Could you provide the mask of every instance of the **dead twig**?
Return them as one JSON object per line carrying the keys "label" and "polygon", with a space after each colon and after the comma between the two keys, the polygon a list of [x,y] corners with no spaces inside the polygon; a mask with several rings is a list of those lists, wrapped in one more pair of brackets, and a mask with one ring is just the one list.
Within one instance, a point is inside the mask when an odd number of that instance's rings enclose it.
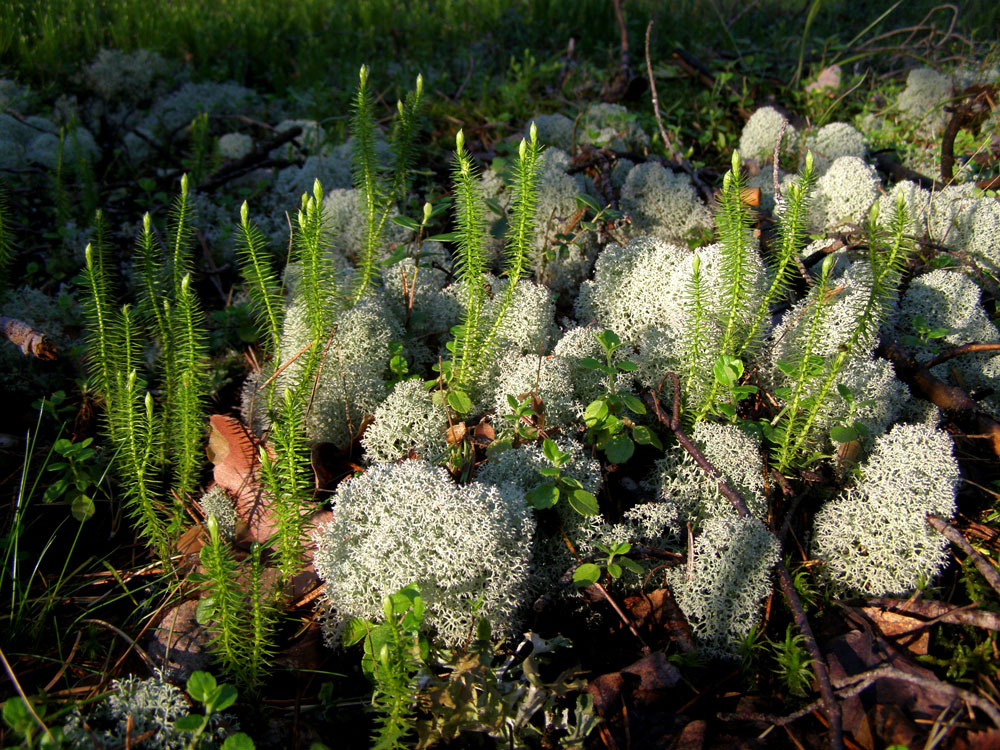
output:
{"label": "dead twig", "polygon": [[[843,732],[841,708],[834,693],[826,663],[816,641],[809,622],[795,589],[790,575],[784,563],[779,561],[776,566],[783,596],[793,614],[793,618],[804,638],[813,660],[813,670],[820,688],[821,703],[830,725],[830,746],[836,750],[843,748]],[[672,379],[674,392],[672,417],[669,422],[662,412],[657,393],[652,390],[648,391],[646,398],[658,420],[672,430],[677,440],[708,475],[716,480],[719,491],[730,501],[741,517],[750,517],[745,500],[726,480],[682,430],[679,417],[680,409],[680,383],[677,374],[669,371],[664,379]]]}
{"label": "dead twig", "polygon": [[1000,351],[1000,343],[969,343],[953,347],[943,352],[932,359],[924,363],[924,367],[930,369],[943,362],[956,357],[971,353]]}
{"label": "dead twig", "polygon": [[[911,674],[890,665],[882,665],[872,670],[843,678],[837,681],[836,698],[845,699],[858,695],[880,679],[895,679],[950,695],[952,698],[963,701],[981,710],[1000,728],[1000,712],[992,703],[977,695],[939,680]],[[813,702],[793,713],[783,716],[777,716],[750,712],[746,713],[719,714],[718,719],[725,721],[761,721],[778,726],[784,726],[822,707],[822,700]]]}
{"label": "dead twig", "polygon": [[35,357],[42,360],[50,361],[57,359],[57,348],[48,336],[44,333],[35,329],[25,322],[9,317],[0,317],[0,328],[7,339],[19,347],[24,355]]}
{"label": "dead twig", "polygon": [[849,686],[853,689],[860,688],[859,692],[880,679],[895,679],[948,695],[981,710],[987,715],[997,728],[1000,728],[1000,711],[990,702],[976,694],[957,687],[933,677],[926,677],[909,673],[891,665],[883,665],[869,671],[839,679],[838,689]]}
{"label": "dead twig", "polygon": [[691,165],[674,146],[666,131],[662,121],[659,106],[658,92],[651,61],[650,46],[650,37],[654,22],[651,18],[648,24],[645,35],[645,60],[655,118],[663,142],[673,161],[679,164],[689,176],[706,201],[711,201],[712,195],[710,190],[699,177]]}
{"label": "dead twig", "polygon": [[877,353],[891,362],[899,378],[910,388],[911,392],[929,400],[940,408],[968,434],[982,435],[989,443],[995,455],[1000,456],[1000,424],[994,418],[983,412],[965,390],[945,383],[932,374],[926,365],[919,364],[893,340],[883,336],[878,349]]}
{"label": "dead twig", "polygon": [[927,522],[948,540],[957,546],[971,558],[976,567],[993,589],[1000,595],[1000,574],[994,566],[968,542],[960,532],[940,517],[928,515]]}
{"label": "dead twig", "polygon": [[973,85],[967,88],[951,106],[952,114],[943,133],[942,141],[940,174],[942,180],[950,184],[954,178],[953,171],[955,159],[954,152],[954,142],[959,131],[964,128],[974,131],[994,107],[994,103],[997,93],[997,87]]}
{"label": "dead twig", "polygon": [[197,187],[201,192],[210,192],[222,186],[228,182],[254,169],[264,166],[277,166],[290,164],[284,160],[270,160],[269,156],[270,152],[302,134],[302,128],[296,126],[282,132],[274,138],[258,145],[255,149],[243,157],[223,166]]}
{"label": "dead twig", "polygon": [[979,604],[954,606],[944,602],[919,600],[906,600],[886,598],[867,600],[866,605],[883,608],[908,616],[913,616],[930,619],[907,633],[938,623],[972,626],[1000,632],[1000,615],[991,611],[971,609]]}

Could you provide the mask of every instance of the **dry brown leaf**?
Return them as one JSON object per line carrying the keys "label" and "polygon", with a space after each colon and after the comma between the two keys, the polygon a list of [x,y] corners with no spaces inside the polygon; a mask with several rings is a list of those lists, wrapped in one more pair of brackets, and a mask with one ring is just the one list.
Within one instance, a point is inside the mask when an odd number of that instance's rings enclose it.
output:
{"label": "dry brown leaf", "polygon": [[446,440],[449,445],[455,445],[465,440],[467,429],[465,422],[460,422],[449,427],[446,433]]}
{"label": "dry brown leaf", "polygon": [[209,420],[211,430],[206,452],[214,467],[214,478],[217,484],[234,493],[240,493],[247,484],[252,482],[258,462],[257,443],[244,424],[237,418],[224,415],[212,415]]}
{"label": "dry brown leaf", "polygon": [[926,627],[918,633],[910,633],[924,625],[923,621],[906,615],[875,607],[865,607],[861,609],[880,630],[884,636],[916,655],[924,655],[928,654],[929,638],[929,631]]}

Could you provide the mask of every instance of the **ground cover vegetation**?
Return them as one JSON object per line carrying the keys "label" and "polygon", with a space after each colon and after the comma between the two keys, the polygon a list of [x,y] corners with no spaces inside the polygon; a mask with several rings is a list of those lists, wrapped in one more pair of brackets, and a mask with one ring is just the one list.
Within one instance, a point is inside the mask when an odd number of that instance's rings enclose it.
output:
{"label": "ground cover vegetation", "polygon": [[1000,743],[997,636],[1000,625],[1000,387],[996,295],[1000,281],[1000,49],[995,5],[895,3],[862,18],[848,2],[682,3],[544,2],[223,4],[55,0],[0,8],[0,373],[7,399],[0,441],[3,496],[3,746],[100,748],[403,747],[991,747]]}

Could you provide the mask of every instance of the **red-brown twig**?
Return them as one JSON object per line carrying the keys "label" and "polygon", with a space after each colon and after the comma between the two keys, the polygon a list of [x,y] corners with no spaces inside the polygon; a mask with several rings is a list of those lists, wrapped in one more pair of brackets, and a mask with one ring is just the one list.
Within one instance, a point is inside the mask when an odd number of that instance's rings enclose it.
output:
{"label": "red-brown twig", "polygon": [[937,623],[964,625],[996,631],[1000,631],[1000,615],[991,611],[972,609],[977,603],[961,606],[955,606],[944,602],[921,600],[908,600],[885,598],[867,600],[865,605],[889,610],[911,617],[930,618],[905,633],[922,629]]}
{"label": "red-brown twig", "polygon": [[940,517],[928,515],[927,522],[948,540],[957,546],[971,558],[976,567],[993,589],[1000,595],[1000,572],[985,557],[975,550],[959,531]]}
{"label": "red-brown twig", "polygon": [[[784,598],[793,614],[793,618],[804,638],[813,660],[813,670],[820,688],[821,704],[828,719],[831,731],[830,746],[835,750],[843,749],[843,733],[841,709],[834,692],[826,665],[788,571],[783,562],[779,561],[775,566]],[[664,379],[669,378],[673,381],[674,397],[672,420],[668,421],[662,412],[657,393],[651,390],[647,394],[647,400],[658,420],[672,430],[677,440],[708,475],[717,480],[718,489],[730,501],[741,517],[750,517],[745,500],[726,480],[682,430],[679,417],[680,405],[680,384],[678,376],[670,371]]]}
{"label": "red-brown twig", "polygon": [[650,48],[650,37],[654,21],[650,19],[645,34],[645,60],[655,118],[663,142],[673,161],[678,163],[690,177],[699,191],[706,200],[711,200],[712,194],[708,187],[701,180],[693,168],[675,148],[664,127],[660,113],[657,87],[651,61]]}
{"label": "red-brown twig", "polygon": [[932,374],[926,365],[918,363],[894,341],[883,336],[877,353],[891,362],[898,376],[910,389],[916,395],[924,397],[939,407],[967,433],[981,435],[990,442],[990,446],[996,455],[1000,457],[1000,423],[991,416],[983,412],[975,401],[962,389],[945,383]]}
{"label": "red-brown twig", "polygon": [[924,367],[930,369],[943,362],[959,356],[971,353],[1000,351],[1000,343],[969,343],[956,346],[942,352],[930,360],[924,363]]}

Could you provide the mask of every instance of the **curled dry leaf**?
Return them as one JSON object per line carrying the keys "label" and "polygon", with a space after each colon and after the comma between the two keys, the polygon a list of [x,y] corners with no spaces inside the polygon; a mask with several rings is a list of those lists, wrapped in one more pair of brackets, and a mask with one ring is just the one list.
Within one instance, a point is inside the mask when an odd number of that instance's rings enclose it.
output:
{"label": "curled dry leaf", "polygon": [[446,433],[446,440],[449,445],[455,445],[464,441],[466,436],[467,430],[465,422],[459,422],[449,427]]}

